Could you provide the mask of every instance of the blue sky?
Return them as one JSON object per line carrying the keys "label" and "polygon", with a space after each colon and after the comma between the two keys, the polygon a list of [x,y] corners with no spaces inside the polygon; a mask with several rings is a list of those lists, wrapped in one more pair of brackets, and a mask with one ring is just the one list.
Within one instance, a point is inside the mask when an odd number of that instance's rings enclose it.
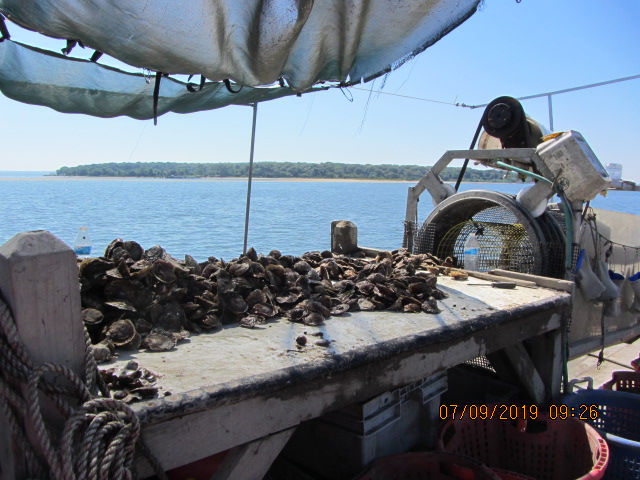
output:
{"label": "blue sky", "polygon": [[[640,74],[640,0],[487,0],[474,16],[433,46],[386,77],[345,93],[335,90],[259,104],[255,161],[280,161],[413,164],[430,166],[448,149],[467,149],[483,110],[455,107],[450,103],[484,104],[501,95],[519,97],[560,90]],[[0,136],[3,146],[0,158],[0,170],[54,170],[60,167],[91,163],[164,161],[187,162],[248,161],[252,114],[249,107],[234,107],[188,115],[168,114],[159,118],[158,125],[126,118],[104,119],[58,113],[48,108],[21,104],[0,95]],[[554,130],[573,130],[581,132],[603,163],[622,163],[624,179],[640,182],[640,156],[636,147],[640,125],[640,78],[596,88],[553,96]],[[66,43],[22,32],[8,24],[14,39],[59,51]],[[546,97],[522,102],[527,113],[548,126],[549,117]],[[396,95],[426,99],[444,103],[403,98]]]}

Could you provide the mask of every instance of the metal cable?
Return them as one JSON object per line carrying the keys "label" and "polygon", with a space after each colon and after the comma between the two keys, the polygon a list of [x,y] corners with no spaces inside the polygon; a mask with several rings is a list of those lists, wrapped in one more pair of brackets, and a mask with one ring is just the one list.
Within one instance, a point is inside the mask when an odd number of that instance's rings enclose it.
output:
{"label": "metal cable", "polygon": [[[464,176],[467,167],[470,159],[465,159],[461,168],[460,172],[454,188],[456,192],[457,192]],[[472,140],[469,150],[473,150],[475,146],[481,131],[482,127],[482,120],[478,124],[477,128]]]}

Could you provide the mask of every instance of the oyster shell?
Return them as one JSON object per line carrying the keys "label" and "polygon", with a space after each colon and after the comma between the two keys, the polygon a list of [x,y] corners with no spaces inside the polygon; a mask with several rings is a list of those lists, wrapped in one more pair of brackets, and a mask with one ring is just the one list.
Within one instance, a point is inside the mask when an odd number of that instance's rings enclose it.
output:
{"label": "oyster shell", "polygon": [[133,340],[137,333],[135,327],[131,321],[127,319],[122,319],[114,322],[108,329],[107,336],[115,346],[120,346],[125,345]]}
{"label": "oyster shell", "polygon": [[159,329],[154,329],[147,335],[143,343],[143,346],[152,351],[168,351],[172,349],[176,346],[177,342],[175,337],[169,332]]}
{"label": "oyster shell", "polygon": [[318,326],[323,324],[324,322],[324,318],[320,313],[314,312],[309,312],[309,313],[303,316],[302,318],[302,322],[307,325],[314,326]]}
{"label": "oyster shell", "polygon": [[94,342],[111,341],[118,348],[138,348],[141,343],[149,348],[173,348],[185,329],[193,332],[214,331],[224,324],[234,324],[251,329],[270,318],[281,315],[293,322],[303,322],[309,325],[320,325],[328,318],[352,311],[389,309],[397,311],[439,313],[437,301],[448,296],[437,288],[436,272],[446,273],[442,262],[430,255],[413,255],[405,249],[382,253],[373,261],[364,258],[335,256],[329,251],[308,252],[300,256],[284,255],[275,249],[267,255],[259,255],[251,248],[246,254],[227,262],[211,257],[201,264],[186,254],[184,261],[176,261],[159,245],[145,251],[138,243],[116,239],[105,249],[105,257],[79,262],[83,311],[83,317]]}
{"label": "oyster shell", "polygon": [[248,305],[240,295],[236,294],[226,294],[221,296],[223,302],[226,308],[228,308],[231,312],[236,313],[245,313],[248,309]]}
{"label": "oyster shell", "polygon": [[100,310],[93,308],[86,308],[82,310],[82,318],[84,323],[87,328],[95,327],[100,325],[104,319],[104,315]]}

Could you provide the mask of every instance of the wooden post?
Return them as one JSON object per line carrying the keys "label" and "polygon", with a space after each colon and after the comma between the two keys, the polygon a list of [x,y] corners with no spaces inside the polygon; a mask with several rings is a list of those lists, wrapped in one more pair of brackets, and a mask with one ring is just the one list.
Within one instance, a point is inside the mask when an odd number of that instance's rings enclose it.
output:
{"label": "wooden post", "polygon": [[229,453],[218,470],[214,474],[210,480],[260,480],[264,477],[274,461],[285,445],[295,430],[295,427],[263,437],[252,442],[233,448]]}
{"label": "wooden post", "polygon": [[562,351],[564,326],[562,329],[558,329],[547,333],[530,340],[531,350],[531,358],[545,385],[545,389],[547,393],[545,400],[547,404],[559,401],[563,374],[563,358]]}
{"label": "wooden post", "polygon": [[331,224],[331,251],[335,253],[348,255],[355,252],[358,250],[357,237],[357,227],[350,221],[343,220],[341,221],[333,221]]}
{"label": "wooden post", "polygon": [[[35,366],[47,363],[61,364],[71,369],[84,380],[84,363],[85,341],[82,319],[78,271],[76,256],[69,246],[47,231],[36,231],[17,234],[0,247],[0,294],[12,313],[21,340]],[[19,479],[25,476],[24,457],[11,442],[11,434],[5,427],[0,432],[0,466],[0,479]],[[6,418],[1,418],[0,426],[6,427]],[[27,434],[32,438],[29,425],[26,421]]]}

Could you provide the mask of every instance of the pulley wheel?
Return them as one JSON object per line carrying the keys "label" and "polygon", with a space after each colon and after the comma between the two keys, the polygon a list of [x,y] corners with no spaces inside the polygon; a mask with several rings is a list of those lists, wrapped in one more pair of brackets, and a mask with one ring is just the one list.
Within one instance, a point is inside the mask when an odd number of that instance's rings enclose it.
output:
{"label": "pulley wheel", "polygon": [[524,112],[522,106],[519,101],[512,97],[504,96],[495,99],[486,107],[481,120],[482,126],[489,135],[502,139],[508,138],[516,132],[524,120]]}

